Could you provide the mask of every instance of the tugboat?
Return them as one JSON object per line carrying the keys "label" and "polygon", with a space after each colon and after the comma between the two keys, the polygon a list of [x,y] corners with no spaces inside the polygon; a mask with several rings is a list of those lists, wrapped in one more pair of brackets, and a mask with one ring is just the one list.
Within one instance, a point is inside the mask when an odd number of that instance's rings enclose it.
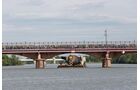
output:
{"label": "tugboat", "polygon": [[86,58],[84,56],[71,55],[64,57],[61,57],[65,60],[59,63],[61,65],[58,65],[58,68],[67,67],[86,67]]}

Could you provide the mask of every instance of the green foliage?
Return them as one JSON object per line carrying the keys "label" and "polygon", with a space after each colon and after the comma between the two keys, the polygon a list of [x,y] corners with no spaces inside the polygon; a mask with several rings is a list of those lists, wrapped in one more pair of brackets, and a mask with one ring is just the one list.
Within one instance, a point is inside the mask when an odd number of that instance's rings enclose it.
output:
{"label": "green foliage", "polygon": [[2,65],[5,66],[18,65],[22,65],[23,63],[18,59],[20,58],[18,58],[14,55],[13,55],[10,57],[9,57],[6,55],[2,55]]}
{"label": "green foliage", "polygon": [[[125,54],[117,57],[113,57],[112,59],[112,63],[116,63],[129,64],[137,64],[137,54],[133,53],[129,54]],[[95,62],[101,62],[101,58],[97,58],[93,56],[88,56],[87,58],[86,56],[86,60],[88,63]]]}
{"label": "green foliage", "polygon": [[121,63],[124,64],[122,63],[131,64],[137,64],[137,54],[126,54],[116,57],[113,58],[112,63]]}
{"label": "green foliage", "polygon": [[93,56],[87,56],[86,58],[86,62],[90,63],[93,62],[101,62],[101,59],[99,58],[97,58]]}

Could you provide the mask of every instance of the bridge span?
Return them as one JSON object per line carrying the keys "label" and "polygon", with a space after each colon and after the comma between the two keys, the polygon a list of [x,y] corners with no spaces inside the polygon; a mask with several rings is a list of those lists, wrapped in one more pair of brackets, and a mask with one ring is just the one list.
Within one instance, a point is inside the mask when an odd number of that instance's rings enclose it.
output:
{"label": "bridge span", "polygon": [[36,68],[44,68],[44,63],[45,59],[47,59],[55,56],[60,54],[69,53],[80,53],[84,54],[93,55],[97,57],[102,57],[102,67],[105,68],[111,67],[111,63],[112,57],[127,53],[137,53],[137,46],[136,41],[113,41],[103,42],[105,41],[91,42],[84,41],[82,42],[9,42],[11,43],[7,42],[2,43],[2,54],[13,54],[18,55],[25,56],[32,59],[36,61]]}

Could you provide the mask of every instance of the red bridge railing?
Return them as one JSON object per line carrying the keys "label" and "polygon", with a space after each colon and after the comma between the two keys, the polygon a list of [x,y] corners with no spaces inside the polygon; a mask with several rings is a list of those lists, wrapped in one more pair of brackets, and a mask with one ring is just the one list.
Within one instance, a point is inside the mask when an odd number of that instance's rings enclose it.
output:
{"label": "red bridge railing", "polygon": [[137,48],[137,43],[134,39],[134,41],[109,41],[108,40],[107,45],[105,41],[98,41],[94,42],[96,41],[90,42],[86,41],[80,42],[14,42],[8,43],[10,42],[2,43],[2,48],[3,50],[10,49],[47,49],[56,48],[54,49],[59,48]]}

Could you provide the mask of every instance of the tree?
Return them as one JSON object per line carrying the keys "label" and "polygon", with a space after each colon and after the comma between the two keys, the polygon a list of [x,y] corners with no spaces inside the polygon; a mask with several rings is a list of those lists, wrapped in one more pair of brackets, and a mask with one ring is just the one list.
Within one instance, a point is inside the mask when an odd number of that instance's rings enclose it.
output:
{"label": "tree", "polygon": [[134,54],[125,54],[118,57],[114,57],[112,61],[112,63],[121,63],[132,64],[136,64],[137,62],[137,54],[133,53]]}
{"label": "tree", "polygon": [[101,62],[101,59],[93,56],[87,56],[86,59],[86,61],[90,63],[91,62]]}
{"label": "tree", "polygon": [[10,58],[8,55],[2,55],[2,65],[4,66],[17,65],[22,65],[23,64],[19,59],[19,58],[14,55],[13,54]]}
{"label": "tree", "polygon": [[[127,53],[129,54],[120,55],[122,56],[113,57],[112,59],[112,63],[116,63],[129,64],[137,64],[137,54],[135,53]],[[88,56],[87,58],[86,56],[86,61],[90,63],[91,62],[101,62],[101,57],[97,57],[99,58],[92,56]]]}

